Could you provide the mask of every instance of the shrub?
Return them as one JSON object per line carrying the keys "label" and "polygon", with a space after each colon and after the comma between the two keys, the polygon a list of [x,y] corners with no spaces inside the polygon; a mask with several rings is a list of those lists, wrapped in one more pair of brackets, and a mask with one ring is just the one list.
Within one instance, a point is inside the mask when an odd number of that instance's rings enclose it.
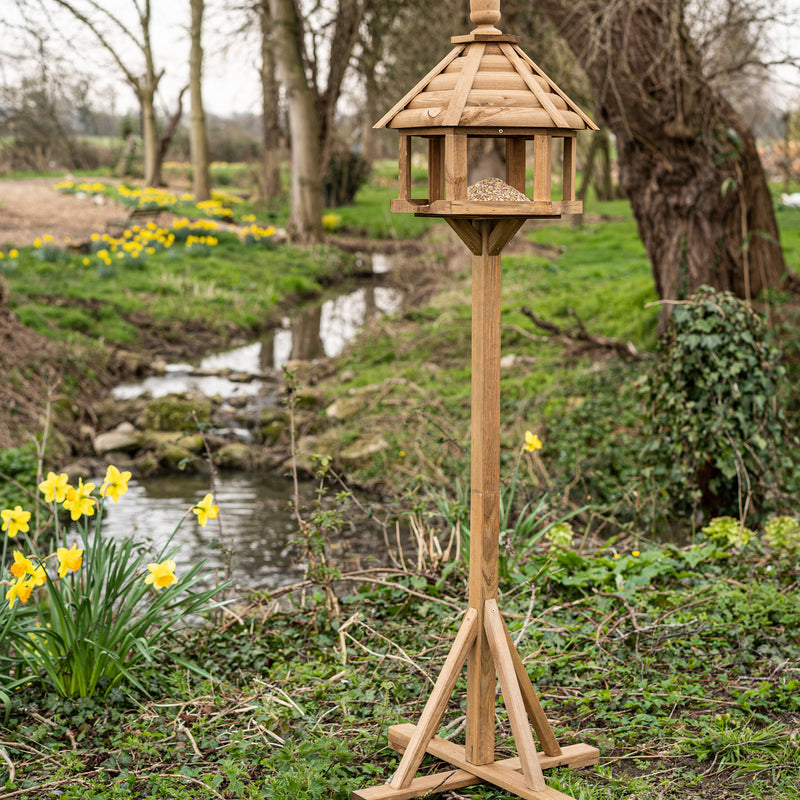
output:
{"label": "shrub", "polygon": [[674,308],[669,327],[661,343],[661,357],[642,383],[648,411],[643,456],[645,477],[649,483],[653,502],[673,514],[692,514],[695,522],[728,515],[743,519],[773,497],[778,484],[776,451],[784,439],[784,420],[778,402],[784,382],[784,371],[778,362],[778,352],[765,344],[765,325],[748,305],[731,294],[702,286],[695,295]]}
{"label": "shrub", "polygon": [[323,201],[325,206],[330,207],[352,204],[358,190],[368,178],[371,170],[369,164],[359,153],[345,150],[333,152],[323,183]]}

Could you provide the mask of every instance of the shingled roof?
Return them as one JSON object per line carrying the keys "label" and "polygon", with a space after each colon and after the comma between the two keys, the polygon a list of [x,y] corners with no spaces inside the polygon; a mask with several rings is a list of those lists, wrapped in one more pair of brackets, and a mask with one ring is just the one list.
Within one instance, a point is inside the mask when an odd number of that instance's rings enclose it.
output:
{"label": "shingled roof", "polygon": [[595,125],[519,47],[517,37],[500,35],[454,37],[455,46],[450,53],[377,122],[374,127],[398,129],[444,127],[543,128],[569,130],[598,129]]}

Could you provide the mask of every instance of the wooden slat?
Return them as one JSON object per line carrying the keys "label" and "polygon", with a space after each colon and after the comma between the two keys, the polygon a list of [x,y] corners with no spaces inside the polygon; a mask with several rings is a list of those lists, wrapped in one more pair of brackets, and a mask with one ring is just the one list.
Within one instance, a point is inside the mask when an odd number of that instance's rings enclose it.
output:
{"label": "wooden slat", "polygon": [[569,128],[570,126],[560,110],[556,108],[548,96],[547,92],[543,91],[538,82],[531,75],[530,68],[526,63],[518,54],[517,49],[511,45],[501,45],[503,52],[537,98],[550,117],[553,123],[560,128]]}
{"label": "wooden slat", "polygon": [[[472,89],[468,91],[464,105],[460,106],[458,110],[459,116],[448,119],[449,109],[445,112],[444,126],[457,125],[464,106],[475,107],[488,106],[508,108],[518,108],[529,109],[539,107],[539,102],[527,88],[516,89],[503,86],[493,89],[474,89],[474,83]],[[446,107],[456,96],[454,90],[437,90],[425,91],[419,94],[408,103],[407,110],[430,108]],[[566,104],[560,97],[553,95],[553,105],[561,110],[567,110]]]}
{"label": "wooden slat", "polygon": [[455,768],[448,771],[417,777],[408,786],[401,789],[395,789],[388,784],[384,784],[353,791],[351,795],[352,800],[404,800],[454,790],[482,782],[481,779],[464,770]]}
{"label": "wooden slat", "polygon": [[515,46],[514,49],[524,61],[529,65],[533,72],[546,80],[551,90],[563,98],[570,109],[580,117],[588,128],[592,130],[598,130],[597,125],[581,110],[579,106],[566,95],[530,58],[520,47]]}
{"label": "wooden slat", "polygon": [[444,137],[430,137],[428,141],[428,192],[430,200],[433,201],[445,199],[445,188]]}
{"label": "wooden slat", "polygon": [[551,147],[552,138],[548,135],[536,135],[534,139],[534,179],[533,202],[547,202],[551,201],[552,162]]}
{"label": "wooden slat", "polygon": [[526,192],[526,140],[521,137],[511,137],[506,140],[506,182],[524,195]]}
{"label": "wooden slat", "polygon": [[544,791],[546,785],[537,754],[510,651],[508,647],[496,599],[487,599],[484,617],[484,623],[489,643],[503,695],[504,702],[520,760],[526,785],[537,791]]}
{"label": "wooden slat", "polygon": [[502,620],[504,633],[512,660],[525,707],[528,717],[536,733],[543,751],[550,756],[560,756],[563,752],[557,740],[528,675],[523,662],[514,644],[504,620]]}
{"label": "wooden slat", "polygon": [[[527,85],[521,76],[515,72],[485,72],[479,71],[474,78],[472,86],[473,90],[496,91],[512,90],[529,92]],[[448,70],[432,78],[424,92],[451,91],[455,88],[461,71]],[[549,85],[546,80],[535,74],[534,77],[544,91],[549,91]]]}
{"label": "wooden slat", "polygon": [[446,68],[464,49],[465,45],[459,44],[423,78],[372,127],[376,129],[386,127],[395,115],[404,108],[410,100],[426,87],[430,79]]}
{"label": "wooden slat", "polygon": [[562,214],[582,213],[583,205],[581,201],[526,202],[505,201],[501,202],[479,201],[456,201],[444,200],[425,205],[420,205],[416,212],[419,216],[450,216],[474,219],[515,216],[530,218],[537,218],[556,217]]}
{"label": "wooden slat", "polygon": [[447,200],[466,200],[467,190],[468,163],[467,158],[467,135],[463,132],[445,134],[445,174],[446,194]]}
{"label": "wooden slat", "polygon": [[470,46],[457,84],[452,94],[444,116],[443,124],[447,126],[458,125],[471,90],[473,80],[479,68],[486,46],[482,43]]}
{"label": "wooden slat", "polygon": [[398,197],[402,200],[410,200],[412,193],[412,179],[411,136],[400,134],[399,139],[398,168]]}
{"label": "wooden slat", "polygon": [[577,152],[577,141],[576,137],[564,137],[563,152],[562,197],[563,201],[574,201],[576,194],[576,174]]}
{"label": "wooden slat", "polygon": [[390,782],[392,788],[399,789],[407,787],[417,771],[425,754],[427,745],[436,732],[456,682],[476,637],[478,613],[476,608],[468,608],[454,642],[421,715],[414,734],[398,767]]}
{"label": "wooden slat", "polygon": [[[462,112],[460,127],[515,128],[529,128],[535,131],[554,128],[553,122],[549,113],[543,108],[499,107],[468,107]],[[422,133],[443,126],[443,114],[435,108],[405,109],[396,114],[387,126],[392,129],[418,129]],[[578,130],[584,127],[583,122],[577,114],[571,111],[560,111],[561,116],[566,120],[565,128]],[[564,129],[555,128],[557,132]]]}
{"label": "wooden slat", "polygon": [[[566,766],[574,769],[595,764],[599,762],[599,751],[596,747],[583,743],[563,746],[561,756],[550,756],[540,751],[538,755],[540,766],[544,769]],[[414,731],[415,726],[411,723],[402,723],[388,727],[388,743],[391,749],[403,753]],[[512,769],[518,771],[522,768],[518,756],[497,762]],[[434,748],[439,737],[435,737],[432,741]],[[464,749],[460,748],[463,754]],[[429,753],[433,754],[429,748]]]}
{"label": "wooden slat", "polygon": [[429,201],[427,198],[423,199],[416,199],[394,198],[390,200],[390,209],[392,212],[417,213],[421,207],[425,207],[429,206]]}

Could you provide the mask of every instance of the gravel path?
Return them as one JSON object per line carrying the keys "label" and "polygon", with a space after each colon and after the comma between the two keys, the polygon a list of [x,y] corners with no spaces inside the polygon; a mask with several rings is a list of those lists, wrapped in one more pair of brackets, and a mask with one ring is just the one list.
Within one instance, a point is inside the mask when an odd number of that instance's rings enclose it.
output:
{"label": "gravel path", "polygon": [[106,220],[124,218],[125,212],[123,208],[106,199],[104,203],[98,203],[93,197],[62,194],[53,189],[59,178],[33,178],[0,180],[0,250],[29,245],[37,238],[49,233],[60,245],[67,236],[74,243],[88,240],[92,232],[104,232]]}

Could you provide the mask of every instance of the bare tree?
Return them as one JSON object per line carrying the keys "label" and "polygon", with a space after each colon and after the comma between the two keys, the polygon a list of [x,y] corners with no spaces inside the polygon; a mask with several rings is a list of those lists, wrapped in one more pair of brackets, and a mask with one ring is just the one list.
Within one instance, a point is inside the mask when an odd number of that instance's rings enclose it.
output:
{"label": "bare tree", "polygon": [[[138,32],[128,25],[105,4],[94,0],[40,0],[45,5],[52,3],[66,10],[87,29],[111,58],[135,93],[140,106],[144,160],[144,180],[149,187],[161,183],[161,163],[160,154],[164,149],[159,142],[155,106],[156,91],[165,71],[156,68],[151,42],[151,0],[130,0],[138,23]],[[123,57],[123,43],[134,46],[140,57],[140,62],[134,65]]]}
{"label": "bare tree", "polygon": [[[567,40],[585,68],[595,92],[600,118],[616,135],[621,184],[632,203],[639,230],[652,265],[656,289],[662,299],[681,299],[704,283],[749,299],[782,285],[786,271],[767,183],[752,133],[706,72],[708,65],[689,30],[686,0],[543,0],[540,4]],[[728,6],[765,8],[767,3],[761,0],[726,0]],[[737,26],[748,18],[736,17]]]}
{"label": "bare tree", "polygon": [[203,67],[202,28],[204,9],[204,0],[190,0],[191,16],[190,38],[191,42],[189,63],[190,67],[190,147],[193,177],[193,190],[196,201],[205,201],[211,197],[211,187],[206,123],[202,95],[202,71]]}
{"label": "bare tree", "polygon": [[309,15],[302,15],[299,0],[267,0],[273,25],[270,40],[287,105],[292,166],[289,231],[293,238],[302,241],[319,241],[322,237],[321,214],[321,185],[330,157],[333,141],[334,117],[342,86],[358,37],[358,32],[369,0],[337,0],[329,5],[316,4]]}
{"label": "bare tree", "polygon": [[280,157],[281,131],[279,113],[279,89],[274,55],[270,40],[273,30],[272,19],[268,0],[260,0],[257,7],[261,37],[261,68],[260,72],[262,101],[262,175],[260,183],[260,193],[263,200],[272,201],[279,197],[281,191],[280,170]]}

